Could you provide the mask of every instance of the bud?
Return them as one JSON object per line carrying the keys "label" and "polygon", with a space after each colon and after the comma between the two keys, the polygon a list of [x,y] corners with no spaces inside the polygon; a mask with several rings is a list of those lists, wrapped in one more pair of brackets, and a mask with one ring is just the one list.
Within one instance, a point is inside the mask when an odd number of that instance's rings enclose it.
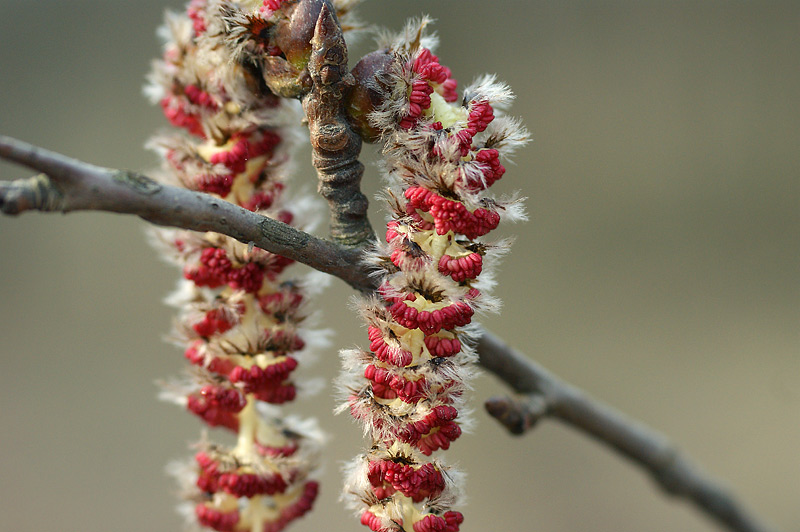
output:
{"label": "bud", "polygon": [[354,130],[367,142],[375,142],[380,136],[381,130],[370,122],[370,114],[384,104],[388,87],[385,80],[386,74],[393,64],[394,56],[387,49],[371,52],[362,58],[356,65],[352,71],[355,81],[355,85],[347,96],[346,107],[349,121]]}

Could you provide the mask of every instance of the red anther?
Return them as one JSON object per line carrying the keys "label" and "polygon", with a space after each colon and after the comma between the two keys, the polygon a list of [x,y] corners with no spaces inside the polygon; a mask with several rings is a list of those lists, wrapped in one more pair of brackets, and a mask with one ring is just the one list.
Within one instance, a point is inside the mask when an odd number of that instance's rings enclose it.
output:
{"label": "red anther", "polygon": [[448,511],[443,514],[443,516],[447,525],[445,532],[458,532],[460,524],[463,523],[464,519],[463,515],[459,512],[455,511]]}
{"label": "red anther", "polygon": [[241,206],[246,209],[252,211],[264,210],[270,208],[274,203],[276,195],[274,191],[255,191],[249,198],[242,202]]}
{"label": "red anther", "polygon": [[194,187],[198,190],[204,192],[218,195],[223,197],[227,196],[230,192],[233,184],[234,176],[230,174],[213,175],[207,174],[199,174],[193,177]]}
{"label": "red anther", "polygon": [[416,403],[422,398],[424,390],[425,379],[420,379],[416,381],[408,380],[399,375],[393,374],[385,368],[380,368],[370,364],[365,368],[364,377],[373,383],[372,389],[374,395],[386,399],[391,399],[398,397],[406,403]]}
{"label": "red anther", "polygon": [[213,357],[207,365],[207,369],[212,372],[222,375],[227,375],[237,366],[232,360],[227,357]]}
{"label": "red anther", "polygon": [[254,392],[255,399],[273,404],[282,404],[294,400],[297,392],[296,388],[292,383],[264,389]]}
{"label": "red anther", "polygon": [[218,468],[218,463],[212,458],[208,456],[205,452],[201,451],[195,455],[195,459],[200,468],[200,470],[196,484],[201,490],[210,493],[215,493],[219,489],[217,480],[219,475]]}
{"label": "red anther", "polygon": [[200,106],[205,107],[214,112],[218,110],[218,106],[211,94],[201,89],[198,86],[191,84],[184,86],[184,92],[188,100],[193,104]]}
{"label": "red anther", "polygon": [[377,498],[381,499],[398,491],[411,498],[415,502],[420,502],[424,499],[438,496],[443,490],[445,486],[444,478],[441,472],[429,463],[417,468],[412,466],[394,462],[390,460],[381,460],[379,461],[371,461],[368,466],[368,479]]}
{"label": "red anther", "polygon": [[439,272],[445,275],[449,275],[455,282],[462,282],[468,279],[475,279],[482,272],[482,257],[478,252],[473,252],[468,255],[456,258],[444,254],[440,259],[438,266]]}
{"label": "red anther", "polygon": [[217,248],[205,248],[202,252],[200,258],[200,266],[193,267],[187,266],[184,272],[184,276],[199,286],[207,286],[211,288],[217,288],[226,282],[230,270],[232,266],[230,261],[227,257],[225,250]]}
{"label": "red anther", "polygon": [[288,225],[292,223],[294,216],[290,211],[282,210],[277,214],[276,219]]}
{"label": "red anther", "polygon": [[261,12],[268,16],[279,9],[281,5],[285,0],[264,0],[262,5],[260,9]]}
{"label": "red anther", "polygon": [[370,528],[373,532],[389,532],[389,529],[382,526],[381,519],[377,516],[368,510],[365,510],[362,514],[360,520],[361,524],[366,526]]}
{"label": "red anther", "polygon": [[393,220],[387,223],[386,240],[387,243],[391,243],[394,239],[404,237],[396,230],[400,224],[396,221]]}
{"label": "red anther", "polygon": [[199,523],[203,526],[211,528],[219,532],[233,532],[240,519],[239,513],[237,509],[232,510],[228,512],[224,512],[208,506],[204,503],[200,503],[195,506],[195,514]]}
{"label": "red anther", "polygon": [[444,518],[430,514],[429,514],[421,519],[413,523],[413,528],[415,532],[444,532],[446,528],[446,523]]}
{"label": "red anther", "polygon": [[219,164],[223,165],[234,173],[241,173],[245,171],[249,144],[247,139],[240,137],[231,147],[224,151],[220,151],[215,153],[209,158],[209,162],[213,164]]}
{"label": "red anther", "polygon": [[187,348],[184,353],[185,358],[186,358],[193,364],[201,366],[204,365],[205,356],[200,353],[199,346],[202,345],[202,341],[194,343]]}
{"label": "red anther", "polygon": [[264,368],[254,365],[248,370],[240,366],[233,368],[229,375],[229,379],[234,383],[243,382],[246,393],[260,393],[279,386],[297,366],[297,361],[293,358],[287,356],[285,360],[271,364]]}
{"label": "red anther", "polygon": [[371,326],[367,329],[370,341],[370,349],[376,357],[383,362],[400,367],[408,366],[413,361],[413,354],[398,347],[390,347],[386,342],[383,337],[381,330],[375,327]]}
{"label": "red anther", "polygon": [[469,109],[468,120],[468,127],[475,130],[477,132],[481,132],[485,130],[490,122],[494,119],[493,109],[488,101],[481,101],[479,102],[471,102]]}
{"label": "red anther", "polygon": [[[409,329],[419,329],[427,335],[434,334],[443,329],[447,330],[466,325],[470,322],[474,311],[471,306],[462,301],[456,301],[444,308],[432,311],[420,311],[408,305],[402,300],[394,299],[388,310],[399,324]],[[415,299],[414,295],[410,293],[411,297],[406,299]]]}
{"label": "red anther", "polygon": [[442,92],[443,97],[446,101],[450,103],[454,102],[458,99],[457,86],[457,80],[450,78],[451,74],[447,74],[449,79],[444,82],[440,87]]}
{"label": "red anther", "polygon": [[276,292],[260,296],[258,300],[260,308],[264,313],[276,317],[279,321],[283,321],[286,317],[297,309],[303,300],[303,295],[298,292]]}
{"label": "red anther", "polygon": [[444,338],[433,335],[424,337],[425,345],[431,354],[436,357],[448,357],[457,354],[461,349],[461,341],[457,338]]}
{"label": "red anther", "polygon": [[449,421],[453,420],[457,417],[458,413],[457,409],[451,406],[442,405],[435,407],[432,411],[432,413],[427,416],[426,419],[432,416],[434,416],[436,420]]}
{"label": "red anther", "polygon": [[291,456],[296,453],[299,448],[298,443],[293,442],[281,447],[264,446],[256,442],[256,447],[258,451],[262,456],[277,457],[286,457]]}
{"label": "red anther", "polygon": [[458,144],[460,152],[460,156],[464,157],[468,154],[471,147],[473,138],[476,132],[475,130],[468,127],[469,128],[462,129],[456,132],[451,136],[452,140]]}
{"label": "red anther", "polygon": [[191,0],[187,9],[187,13],[193,22],[193,27],[195,35],[199,36],[206,31],[206,24],[203,16],[206,6],[207,0]]}
{"label": "red anther", "polygon": [[165,96],[160,102],[163,112],[165,116],[171,124],[177,127],[184,128],[194,135],[205,139],[205,134],[203,130],[202,124],[199,116],[188,112],[177,98],[173,96]]}
{"label": "red anther", "polygon": [[451,421],[447,421],[427,435],[423,436],[417,443],[417,447],[423,454],[428,455],[439,449],[447,450],[451,442],[457,439],[461,434],[461,427],[456,423]]}
{"label": "red anther", "polygon": [[262,267],[258,264],[250,262],[239,268],[233,268],[228,271],[227,279],[227,283],[231,288],[244,290],[249,293],[255,293],[259,291],[263,285],[264,271]]}
{"label": "red anther", "polygon": [[408,200],[407,209],[410,214],[417,209],[429,213],[433,216],[437,234],[444,235],[450,230],[464,235],[471,240],[484,235],[496,228],[500,220],[499,213],[482,208],[477,208],[474,212],[470,212],[463,203],[445,198],[419,186],[408,187],[404,194]]}
{"label": "red anther", "polygon": [[219,488],[232,495],[239,497],[246,497],[250,498],[256,495],[273,495],[277,493],[282,493],[287,489],[287,484],[283,477],[278,474],[267,475],[269,474],[260,475],[249,473],[241,473],[229,472],[218,475],[218,484]]}
{"label": "red anther", "polygon": [[471,182],[467,184],[475,190],[479,190],[487,188],[492,185],[502,177],[505,172],[505,167],[499,161],[499,152],[495,149],[480,149],[475,155],[474,160],[478,165],[484,177],[484,183],[475,183]]}
{"label": "red anther", "polygon": [[218,333],[223,333],[230,329],[233,325],[233,323],[227,319],[224,312],[220,309],[212,309],[211,311],[207,312],[202,320],[191,326],[195,331],[199,335],[206,338]]}
{"label": "red anther", "polygon": [[210,426],[222,426],[235,431],[238,430],[238,418],[236,414],[242,410],[246,404],[246,399],[239,390],[208,385],[204,387],[197,393],[192,394],[187,397],[187,409],[200,417]]}
{"label": "red anther", "polygon": [[440,448],[445,449],[449,448],[449,444],[461,435],[461,428],[454,420],[458,414],[455,408],[443,404],[434,408],[431,413],[426,416],[421,420],[406,425],[398,432],[398,438],[402,441],[416,446],[423,454],[428,455]]}
{"label": "red anther", "polygon": [[295,519],[299,518],[310,510],[317,496],[319,487],[317,482],[309,481],[303,486],[303,492],[295,502],[287,506],[282,509],[279,517],[273,522],[265,524],[262,532],[279,532],[289,523]]}
{"label": "red anther", "polygon": [[438,62],[438,57],[433,54],[430,49],[422,48],[420,52],[415,59],[412,68],[413,71],[418,72],[420,71],[422,67],[432,62]]}

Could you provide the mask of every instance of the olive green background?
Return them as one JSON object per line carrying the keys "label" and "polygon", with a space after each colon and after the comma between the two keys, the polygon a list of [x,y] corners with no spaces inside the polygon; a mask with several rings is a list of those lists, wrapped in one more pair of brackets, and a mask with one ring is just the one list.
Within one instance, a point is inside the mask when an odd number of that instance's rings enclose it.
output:
{"label": "olive green background", "polygon": [[[520,152],[497,188],[527,195],[530,221],[497,232],[518,237],[500,272],[497,293],[506,304],[501,315],[482,318],[485,324],[565,379],[665,433],[713,474],[727,482],[753,509],[786,532],[800,529],[800,132],[800,2],[372,1],[360,9],[364,19],[399,30],[405,18],[430,12],[443,41],[438,54],[463,84],[488,71],[507,81],[519,96],[512,110],[531,129],[533,142]],[[186,445],[198,437],[201,423],[174,407],[157,401],[155,381],[181,372],[181,352],[160,340],[169,331],[172,312],[160,302],[180,276],[148,247],[141,220],[102,213],[0,217],[0,532],[180,530],[171,481],[163,474],[164,463],[187,454]],[[100,165],[147,170],[157,162],[141,145],[166,120],[140,95],[144,76],[160,46],[155,34],[165,2],[0,0],[0,131]],[[719,530],[687,504],[664,497],[641,471],[576,431],[549,420],[523,438],[511,438],[482,411],[481,401],[505,388],[486,374],[475,381],[476,430],[458,440],[446,458],[468,472],[465,532],[492,530],[556,532],[696,532]],[[360,429],[345,416],[335,417],[329,388],[287,409],[317,415],[331,436],[321,496],[315,511],[291,530],[362,530],[338,501],[340,464],[363,446]],[[337,348],[366,344],[366,333],[348,309],[350,291],[336,280],[321,301],[325,325],[338,331],[333,345],[307,373],[331,377],[338,372]],[[371,196],[381,187],[375,166],[369,165],[364,184]],[[310,165],[304,161],[296,183],[314,189]],[[2,164],[1,178],[25,177],[29,171]],[[369,50],[368,37],[354,51],[353,58]],[[384,216],[376,202],[373,218],[377,227]]]}

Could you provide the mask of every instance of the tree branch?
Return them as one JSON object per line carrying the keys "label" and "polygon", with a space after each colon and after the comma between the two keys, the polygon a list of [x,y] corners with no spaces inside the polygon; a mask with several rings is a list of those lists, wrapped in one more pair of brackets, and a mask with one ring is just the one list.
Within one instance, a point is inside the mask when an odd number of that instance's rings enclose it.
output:
{"label": "tree branch", "polygon": [[214,231],[297,261],[341,279],[359,291],[371,291],[375,286],[364,268],[359,266],[362,249],[340,245],[314,236],[285,224],[206,194],[158,183],[148,177],[134,172],[104,168],[73,159],[6,136],[0,136],[0,157],[46,174],[25,180],[0,183],[0,211],[6,214],[17,214],[29,210],[69,212],[79,210],[94,210],[136,215],[151,223],[203,232]]}
{"label": "tree branch", "polygon": [[[368,292],[376,288],[376,283],[360,260],[364,247],[345,246],[327,241],[206,194],[160,184],[141,174],[95,166],[4,136],[0,136],[0,157],[46,174],[23,180],[0,183],[0,212],[18,214],[28,210],[53,211],[96,210],[136,215],[155,224],[199,231],[213,231],[279,254],[340,278],[357,290]],[[485,329],[476,344],[481,364],[517,392],[526,395],[521,399],[490,399],[486,409],[513,433],[522,434],[543,417],[553,417],[595,438],[648,470],[666,492],[692,501],[700,510],[735,532],[769,532],[773,530],[751,514],[718,482],[699,470],[662,435],[634,421],[559,379],[500,340]]]}
{"label": "tree branch", "polygon": [[522,434],[544,417],[551,417],[588,434],[644,468],[667,494],[688,499],[699,509],[731,530],[739,532],[767,532],[773,529],[746,510],[725,487],[702,471],[685,456],[663,435],[629,418],[562,380],[509,346],[488,331],[484,331],[478,342],[478,349],[481,365],[524,396],[520,398],[491,398],[486,403],[487,411],[514,434]]}

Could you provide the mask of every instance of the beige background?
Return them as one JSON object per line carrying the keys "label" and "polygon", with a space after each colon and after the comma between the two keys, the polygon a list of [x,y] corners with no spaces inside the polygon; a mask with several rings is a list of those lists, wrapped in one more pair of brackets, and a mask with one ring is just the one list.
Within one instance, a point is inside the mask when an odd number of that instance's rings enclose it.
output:
{"label": "beige background", "polygon": [[[427,12],[439,20],[440,56],[463,84],[487,70],[508,81],[519,96],[513,112],[523,118],[535,137],[497,187],[527,194],[531,221],[502,231],[518,238],[501,271],[498,293],[505,302],[504,313],[482,320],[559,375],[665,433],[785,532],[800,530],[800,263],[800,134],[800,4],[793,2],[647,2],[373,1],[362,8],[363,18],[398,29],[405,18]],[[179,276],[145,244],[143,223],[133,218],[91,213],[0,218],[0,532],[180,530],[170,483],[162,471],[167,460],[183,456],[201,427],[192,417],[156,400],[155,380],[180,372],[181,353],[159,340],[169,329],[171,311],[159,302]],[[143,78],[160,45],[154,36],[165,2],[0,0],[0,131],[98,164],[146,170],[156,161],[141,145],[166,120],[140,96]],[[447,455],[469,473],[465,531],[622,532],[714,531],[719,529],[684,504],[664,498],[641,472],[578,433],[550,421],[522,439],[511,439],[483,413],[479,401],[504,389],[487,375],[476,382],[477,432],[463,437]],[[337,501],[340,462],[354,456],[362,444],[359,430],[347,417],[330,414],[335,402],[328,391],[292,409],[317,414],[332,437],[321,499],[315,512],[291,530],[361,530]],[[335,347],[366,343],[365,332],[346,308],[349,291],[337,281],[324,297],[325,324],[338,330]],[[337,374],[336,348],[329,349],[312,372],[329,377]],[[28,172],[2,164],[2,178],[27,177]],[[365,183],[371,195],[380,185],[372,166]],[[297,182],[312,184],[308,169]]]}

